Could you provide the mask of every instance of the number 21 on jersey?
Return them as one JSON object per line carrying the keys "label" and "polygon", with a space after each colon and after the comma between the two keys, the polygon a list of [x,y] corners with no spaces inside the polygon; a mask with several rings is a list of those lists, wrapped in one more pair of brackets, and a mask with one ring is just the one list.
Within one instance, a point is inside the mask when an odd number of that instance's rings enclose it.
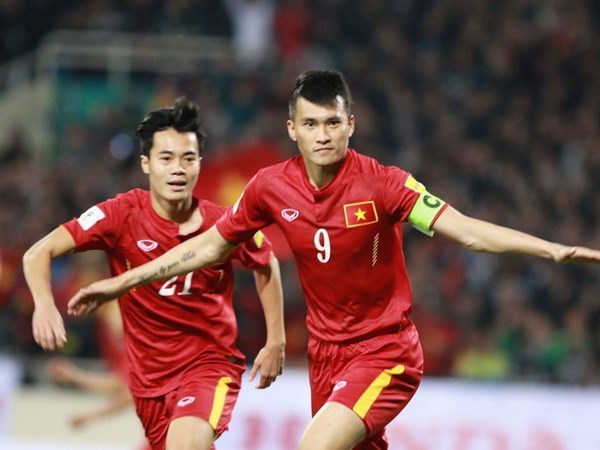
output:
{"label": "number 21 on jersey", "polygon": [[188,273],[183,276],[183,283],[180,283],[179,279],[182,277],[181,275],[175,276],[167,280],[161,287],[158,292],[159,295],[164,296],[171,296],[175,294],[179,287],[180,291],[176,293],[179,295],[187,295],[191,294],[192,277],[194,272],[193,271]]}

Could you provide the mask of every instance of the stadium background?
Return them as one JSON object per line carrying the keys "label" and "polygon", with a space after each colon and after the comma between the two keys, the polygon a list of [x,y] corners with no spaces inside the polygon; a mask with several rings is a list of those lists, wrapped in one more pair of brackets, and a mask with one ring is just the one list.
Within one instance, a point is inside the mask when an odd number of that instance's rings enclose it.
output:
{"label": "stadium background", "polygon": [[[0,9],[0,352],[18,364],[16,395],[50,385],[43,369],[48,357],[31,339],[32,303],[21,274],[20,259],[24,249],[57,225],[118,192],[147,184],[139,168],[133,130],[146,110],[171,104],[178,95],[187,95],[202,106],[208,137],[198,189],[199,194],[230,205],[259,166],[296,154],[285,130],[288,94],[297,75],[308,68],[332,67],[344,72],[353,91],[358,128],[350,144],[360,151],[409,170],[432,191],[466,213],[558,241],[600,247],[600,36],[600,3],[593,0],[324,0],[320,1],[216,0],[77,0],[3,0]],[[414,314],[426,355],[426,375],[432,379],[480,381],[588,389],[595,394],[600,384],[600,270],[596,267],[566,266],[514,256],[491,256],[469,253],[442,239],[430,239],[406,227],[405,251],[414,294]],[[283,269],[286,305],[288,367],[302,371],[306,338],[303,301],[288,250],[273,233]],[[250,276],[240,272],[236,292],[241,348],[251,359],[264,340],[260,308]],[[56,301],[65,302],[77,287],[106,274],[102,258],[94,254],[61,258],[55,265]],[[65,354],[90,367],[101,366],[94,318],[72,320],[65,316],[70,339]]]}

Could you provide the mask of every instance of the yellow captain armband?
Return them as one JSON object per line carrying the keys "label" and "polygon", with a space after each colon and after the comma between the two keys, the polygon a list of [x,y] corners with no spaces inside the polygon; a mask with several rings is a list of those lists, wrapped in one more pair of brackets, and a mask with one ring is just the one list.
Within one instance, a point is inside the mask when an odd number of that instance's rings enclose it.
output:
{"label": "yellow captain armband", "polygon": [[434,220],[446,203],[442,200],[426,191],[423,185],[420,185],[419,196],[410,213],[408,220],[414,228],[429,236],[433,236],[435,234],[431,229]]}

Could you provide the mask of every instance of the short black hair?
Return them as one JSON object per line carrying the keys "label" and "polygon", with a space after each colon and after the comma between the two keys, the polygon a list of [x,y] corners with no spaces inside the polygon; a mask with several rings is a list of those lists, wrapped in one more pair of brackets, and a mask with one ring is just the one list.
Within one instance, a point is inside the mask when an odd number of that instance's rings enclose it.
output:
{"label": "short black hair", "polygon": [[304,98],[312,103],[319,105],[327,106],[334,105],[338,97],[343,98],[345,111],[350,115],[352,100],[351,94],[348,86],[343,76],[340,72],[333,70],[308,70],[301,74],[298,78],[290,96],[289,103],[289,117],[293,120],[296,110],[296,104],[299,97]]}
{"label": "short black hair", "polygon": [[154,133],[170,128],[182,133],[189,132],[195,133],[198,141],[199,151],[201,152],[206,135],[202,128],[199,117],[199,106],[182,96],[175,101],[174,106],[160,109],[150,112],[146,115],[140,123],[135,133],[140,143],[140,150],[142,155],[148,156],[153,145],[153,141]]}

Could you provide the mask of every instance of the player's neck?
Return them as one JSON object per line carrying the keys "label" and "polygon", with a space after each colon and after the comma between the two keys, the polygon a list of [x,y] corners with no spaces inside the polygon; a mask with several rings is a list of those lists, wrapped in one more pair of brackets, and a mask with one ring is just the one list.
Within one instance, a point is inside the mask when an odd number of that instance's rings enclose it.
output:
{"label": "player's neck", "polygon": [[308,179],[311,185],[316,189],[321,189],[330,183],[338,172],[343,162],[343,160],[334,164],[326,166],[321,166],[310,164],[305,164]]}
{"label": "player's neck", "polygon": [[[163,218],[171,221],[179,225],[180,227],[181,234],[186,234],[194,231],[199,228],[202,221],[201,215],[198,207],[195,206],[192,197],[176,202],[168,201],[164,199],[159,199],[152,197],[152,206],[156,213]],[[186,229],[186,233],[182,232]]]}

